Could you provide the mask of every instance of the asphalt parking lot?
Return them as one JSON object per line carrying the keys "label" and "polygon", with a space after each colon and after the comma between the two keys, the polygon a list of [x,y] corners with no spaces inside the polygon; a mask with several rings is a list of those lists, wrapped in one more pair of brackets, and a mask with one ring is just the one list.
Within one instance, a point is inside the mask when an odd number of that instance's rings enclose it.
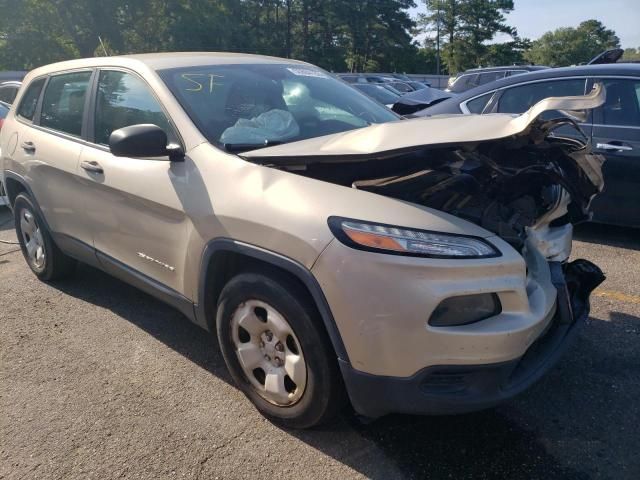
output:
{"label": "asphalt parking lot", "polygon": [[[640,233],[627,229],[588,225],[579,228],[573,254],[596,262],[609,277],[593,296],[591,318],[557,368],[527,392],[504,406],[479,413],[449,417],[390,416],[364,426],[348,414],[320,430],[298,432],[281,430],[263,419],[231,384],[217,346],[209,336],[172,309],[129,286],[88,267],[81,267],[75,279],[52,285],[40,284],[28,269],[16,246],[0,243],[0,479],[208,478],[450,478],[541,478],[640,478],[640,433]],[[0,240],[15,240],[11,221],[0,227]],[[8,211],[0,207],[0,225],[9,218]]]}

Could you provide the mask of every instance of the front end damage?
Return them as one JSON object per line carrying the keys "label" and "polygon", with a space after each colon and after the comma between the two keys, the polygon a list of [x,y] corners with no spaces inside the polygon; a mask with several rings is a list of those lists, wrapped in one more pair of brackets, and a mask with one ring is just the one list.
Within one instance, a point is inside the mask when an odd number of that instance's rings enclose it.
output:
{"label": "front end damage", "polygon": [[[570,261],[573,225],[590,219],[590,202],[603,188],[602,157],[592,153],[574,120],[575,116],[604,103],[604,91],[597,85],[591,94],[581,97],[550,98],[540,102],[523,115],[447,116],[404,121],[248,152],[242,156],[248,160],[313,178],[377,194],[450,214],[476,224],[504,240],[525,259],[528,278],[535,280],[536,270],[544,269],[557,293],[554,306],[544,329],[521,357],[505,362],[481,365],[438,365],[425,368],[408,377],[366,375],[345,362],[341,366],[353,405],[358,412],[374,418],[392,411],[410,413],[454,413],[475,410],[495,404],[522,391],[543,375],[557,360],[577,328],[589,315],[589,294],[606,278],[597,266],[583,259]],[[554,119],[541,119],[541,113],[556,112]]]}

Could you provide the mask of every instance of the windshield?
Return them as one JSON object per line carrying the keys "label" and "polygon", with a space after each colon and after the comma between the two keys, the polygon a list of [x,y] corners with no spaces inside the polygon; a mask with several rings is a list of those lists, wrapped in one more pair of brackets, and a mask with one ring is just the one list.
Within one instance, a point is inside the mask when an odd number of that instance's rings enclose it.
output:
{"label": "windshield", "polygon": [[381,123],[398,120],[398,116],[321,70],[311,66],[295,64],[238,64],[177,68],[158,71],[161,77],[197,126],[210,142],[223,146],[228,149],[286,143],[364,127],[374,123]]}
{"label": "windshield", "polygon": [[399,99],[400,95],[394,93],[388,89],[383,86],[377,85],[372,85],[363,84],[359,85],[353,85],[357,88],[377,101],[386,105],[392,104],[396,103]]}

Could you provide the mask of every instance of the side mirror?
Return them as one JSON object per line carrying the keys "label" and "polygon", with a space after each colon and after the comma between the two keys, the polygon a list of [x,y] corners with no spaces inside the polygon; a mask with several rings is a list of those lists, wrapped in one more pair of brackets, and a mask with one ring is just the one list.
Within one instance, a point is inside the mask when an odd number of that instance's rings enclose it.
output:
{"label": "side mirror", "polygon": [[169,156],[171,160],[177,160],[183,157],[182,149],[176,145],[167,145],[168,140],[165,131],[156,125],[152,124],[139,124],[129,126],[113,131],[109,138],[109,147],[113,155],[121,157],[146,158],[161,157]]}

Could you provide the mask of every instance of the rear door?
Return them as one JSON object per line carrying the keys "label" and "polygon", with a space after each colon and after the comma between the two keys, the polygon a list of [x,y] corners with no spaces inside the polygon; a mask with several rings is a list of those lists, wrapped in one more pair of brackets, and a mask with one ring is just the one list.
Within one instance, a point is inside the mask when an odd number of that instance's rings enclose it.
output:
{"label": "rear door", "polygon": [[595,111],[592,138],[592,144],[595,151],[605,156],[606,160],[603,169],[605,180],[604,191],[593,200],[594,220],[606,223],[635,226],[640,226],[640,78],[603,78],[602,81],[606,89],[606,103]]}
{"label": "rear door", "polygon": [[176,186],[186,184],[185,162],[172,162],[167,159],[140,159],[113,156],[107,146],[111,132],[123,127],[138,124],[155,124],[164,129],[171,141],[178,141],[176,131],[152,90],[140,76],[130,71],[103,69],[98,74],[90,123],[93,127],[90,142],[82,154],[80,165],[84,205],[93,233],[93,243],[104,268],[116,276],[141,273],[146,277],[182,293],[184,266],[188,250],[186,244],[188,222],[181,201],[176,192]]}
{"label": "rear door", "polygon": [[[87,95],[93,73],[90,69],[63,73],[33,80],[16,111],[16,121],[11,123],[17,130],[17,146],[12,156],[15,161],[20,164],[38,203],[57,242],[66,244],[62,247],[68,250],[66,243],[70,239],[79,240],[89,246],[92,237],[86,227],[86,221],[82,207],[83,201],[78,189],[78,161],[84,145],[84,119]],[[83,253],[91,253],[84,248]]]}

